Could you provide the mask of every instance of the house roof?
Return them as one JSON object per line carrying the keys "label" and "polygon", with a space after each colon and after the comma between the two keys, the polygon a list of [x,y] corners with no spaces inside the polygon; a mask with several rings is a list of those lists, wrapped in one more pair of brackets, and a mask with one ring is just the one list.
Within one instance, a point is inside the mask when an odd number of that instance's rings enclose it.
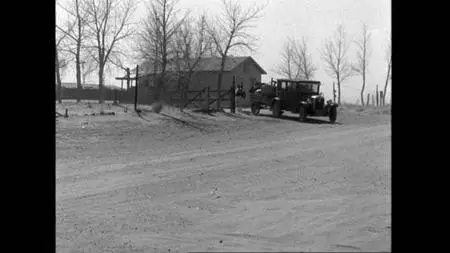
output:
{"label": "house roof", "polygon": [[[232,71],[242,63],[246,61],[250,61],[259,69],[262,74],[267,74],[265,70],[250,56],[240,57],[229,56],[226,58],[224,71]],[[221,57],[205,57],[200,59],[200,60],[194,71],[220,71],[221,63]],[[140,66],[142,69],[142,75],[153,74],[155,73],[152,62],[145,62]],[[167,66],[166,70],[169,72],[176,71],[176,65],[172,63]],[[135,68],[134,71],[135,73]]]}

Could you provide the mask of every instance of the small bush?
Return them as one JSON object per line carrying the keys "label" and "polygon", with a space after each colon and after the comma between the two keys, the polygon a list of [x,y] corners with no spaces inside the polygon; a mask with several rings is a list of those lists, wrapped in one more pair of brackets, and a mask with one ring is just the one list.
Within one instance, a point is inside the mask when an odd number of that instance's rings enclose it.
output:
{"label": "small bush", "polygon": [[156,113],[160,113],[163,107],[163,105],[159,102],[154,102],[152,105],[152,111]]}

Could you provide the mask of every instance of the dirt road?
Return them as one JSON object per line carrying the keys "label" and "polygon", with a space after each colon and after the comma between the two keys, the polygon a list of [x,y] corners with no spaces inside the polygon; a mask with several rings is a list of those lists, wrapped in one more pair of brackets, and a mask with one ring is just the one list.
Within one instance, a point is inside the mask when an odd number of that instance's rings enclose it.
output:
{"label": "dirt road", "polygon": [[239,119],[235,129],[212,132],[185,131],[183,139],[167,136],[149,138],[147,131],[168,131],[168,124],[150,127],[149,123],[141,123],[140,127],[127,121],[104,124],[99,121],[90,129],[62,128],[57,132],[56,225],[56,252],[170,252],[212,251],[390,251],[391,206],[390,163],[390,125],[385,121],[374,124],[352,122],[340,125],[318,124],[302,124],[292,121],[273,120],[260,117],[256,119]]}

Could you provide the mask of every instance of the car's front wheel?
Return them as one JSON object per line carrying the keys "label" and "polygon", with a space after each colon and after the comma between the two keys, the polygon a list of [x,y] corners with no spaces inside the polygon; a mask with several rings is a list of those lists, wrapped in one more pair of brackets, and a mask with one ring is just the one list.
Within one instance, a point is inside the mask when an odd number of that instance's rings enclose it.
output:
{"label": "car's front wheel", "polygon": [[337,115],[337,108],[336,106],[332,106],[330,109],[329,118],[330,122],[334,123],[336,121]]}
{"label": "car's front wheel", "polygon": [[251,106],[251,110],[252,114],[256,116],[257,115],[259,115],[260,111],[260,105],[257,103],[253,103]]}
{"label": "car's front wheel", "polygon": [[272,115],[277,118],[279,118],[281,115],[281,105],[279,100],[276,100],[272,106]]}
{"label": "car's front wheel", "polygon": [[307,109],[303,107],[303,106],[300,106],[299,111],[299,121],[301,122],[305,122],[306,120],[307,115],[306,110]]}

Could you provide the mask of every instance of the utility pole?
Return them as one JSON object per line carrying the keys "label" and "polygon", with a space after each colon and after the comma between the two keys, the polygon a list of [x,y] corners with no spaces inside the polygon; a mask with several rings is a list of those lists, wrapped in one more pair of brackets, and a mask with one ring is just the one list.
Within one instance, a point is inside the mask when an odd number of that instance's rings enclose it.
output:
{"label": "utility pole", "polygon": [[379,105],[379,96],[378,87],[378,83],[376,86],[376,107],[380,106]]}

